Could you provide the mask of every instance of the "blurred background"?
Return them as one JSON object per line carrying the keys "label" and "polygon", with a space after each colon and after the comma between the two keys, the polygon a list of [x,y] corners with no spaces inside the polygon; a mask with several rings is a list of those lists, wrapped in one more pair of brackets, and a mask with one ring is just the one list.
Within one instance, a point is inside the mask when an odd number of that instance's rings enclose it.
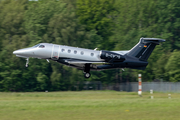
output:
{"label": "blurred background", "polygon": [[[93,85],[87,87],[87,85],[96,83],[98,90],[103,85],[112,85],[117,90],[123,90],[115,87],[131,82],[137,82],[137,74],[141,73],[143,82],[180,82],[180,26],[180,1],[176,0],[95,0],[16,0],[0,0],[0,91],[61,91],[74,90],[93,89]],[[25,68],[26,59],[19,58],[12,54],[13,51],[19,49],[33,46],[43,42],[58,44],[91,49],[98,48],[98,50],[129,50],[138,42],[141,37],[159,38],[166,39],[166,42],[156,47],[148,61],[150,63],[144,71],[139,70],[125,69],[125,71],[118,69],[102,71],[91,71],[92,77],[88,79],[85,79],[82,73],[83,71],[68,67],[52,61],[49,64],[46,60],[30,59],[29,67]]]}

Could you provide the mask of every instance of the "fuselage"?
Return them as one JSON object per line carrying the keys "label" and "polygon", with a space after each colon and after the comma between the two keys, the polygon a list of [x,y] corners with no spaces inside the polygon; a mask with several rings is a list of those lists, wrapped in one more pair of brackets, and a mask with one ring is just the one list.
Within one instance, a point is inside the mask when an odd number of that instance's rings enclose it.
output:
{"label": "fuselage", "polygon": [[63,58],[62,59],[66,58],[79,59],[90,61],[101,61],[103,62],[104,60],[100,58],[101,51],[88,49],[80,48],[76,47],[72,47],[63,45],[52,44],[46,43],[43,43],[36,45],[32,47],[18,50],[14,51],[13,54],[15,54],[19,57],[25,57],[29,58],[30,57],[42,59],[52,59],[54,60],[59,59]]}
{"label": "fuselage", "polygon": [[[105,69],[124,68],[139,68],[147,65],[147,62],[141,61],[138,60],[138,58],[125,55],[130,51],[114,51],[94,50],[82,48],[68,46],[62,45],[53,44],[47,43],[41,43],[32,47],[18,50],[14,51],[13,54],[16,54],[17,57],[20,57],[27,58],[27,61],[26,66],[27,66],[29,58],[29,57],[41,59],[48,59],[70,66],[75,67],[79,69],[84,69],[84,65],[89,64],[91,70],[101,70]],[[104,63],[107,65],[101,65],[95,66],[91,64],[95,63],[93,64],[100,63]]]}

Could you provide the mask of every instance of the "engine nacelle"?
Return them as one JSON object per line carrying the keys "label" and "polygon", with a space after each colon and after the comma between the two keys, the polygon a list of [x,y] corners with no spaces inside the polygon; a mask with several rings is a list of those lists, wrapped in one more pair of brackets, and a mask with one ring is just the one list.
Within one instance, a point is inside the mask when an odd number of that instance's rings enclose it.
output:
{"label": "engine nacelle", "polygon": [[[112,61],[117,62],[121,62],[125,60],[125,57],[123,55],[116,53],[108,51],[106,51],[102,50],[100,53],[100,57],[101,59],[105,59],[106,61],[107,62],[108,62],[113,59],[115,60]],[[114,59],[114,58],[115,58],[116,59]]]}

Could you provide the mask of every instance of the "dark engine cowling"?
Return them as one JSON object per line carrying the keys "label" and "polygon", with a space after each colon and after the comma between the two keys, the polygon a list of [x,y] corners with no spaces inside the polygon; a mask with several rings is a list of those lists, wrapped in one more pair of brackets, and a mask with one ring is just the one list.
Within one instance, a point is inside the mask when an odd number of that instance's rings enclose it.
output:
{"label": "dark engine cowling", "polygon": [[102,50],[100,53],[100,57],[101,59],[105,59],[106,62],[108,62],[113,59],[113,62],[121,62],[125,60],[125,57],[123,55],[116,53],[108,51],[106,51]]}

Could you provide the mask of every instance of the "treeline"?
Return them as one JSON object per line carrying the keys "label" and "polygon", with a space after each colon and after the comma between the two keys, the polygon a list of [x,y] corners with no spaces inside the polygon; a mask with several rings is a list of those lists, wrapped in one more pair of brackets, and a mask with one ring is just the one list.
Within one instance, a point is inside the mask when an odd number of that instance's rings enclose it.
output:
{"label": "treeline", "polygon": [[[81,84],[85,81],[100,81],[105,84],[112,83],[119,83],[129,81],[136,81],[138,72],[143,74],[143,81],[162,80],[175,82],[180,80],[180,56],[179,52],[180,48],[180,1],[174,0],[125,0],[49,0],[29,1],[27,0],[0,0],[0,91],[42,91],[47,90],[51,91],[64,90],[77,90],[75,84]],[[127,50],[133,47],[138,42],[141,37],[150,37],[166,39],[166,42],[156,47],[148,61],[149,63],[145,71],[126,69],[123,71],[120,69],[109,70],[97,72],[92,72],[92,77],[88,79],[83,78],[83,71],[68,67],[52,61],[49,63],[45,60],[30,59],[29,67],[25,69],[25,59],[19,58],[12,54],[13,51],[19,49],[32,46],[39,43],[43,42],[87,48],[91,49],[98,48],[98,50]]]}

